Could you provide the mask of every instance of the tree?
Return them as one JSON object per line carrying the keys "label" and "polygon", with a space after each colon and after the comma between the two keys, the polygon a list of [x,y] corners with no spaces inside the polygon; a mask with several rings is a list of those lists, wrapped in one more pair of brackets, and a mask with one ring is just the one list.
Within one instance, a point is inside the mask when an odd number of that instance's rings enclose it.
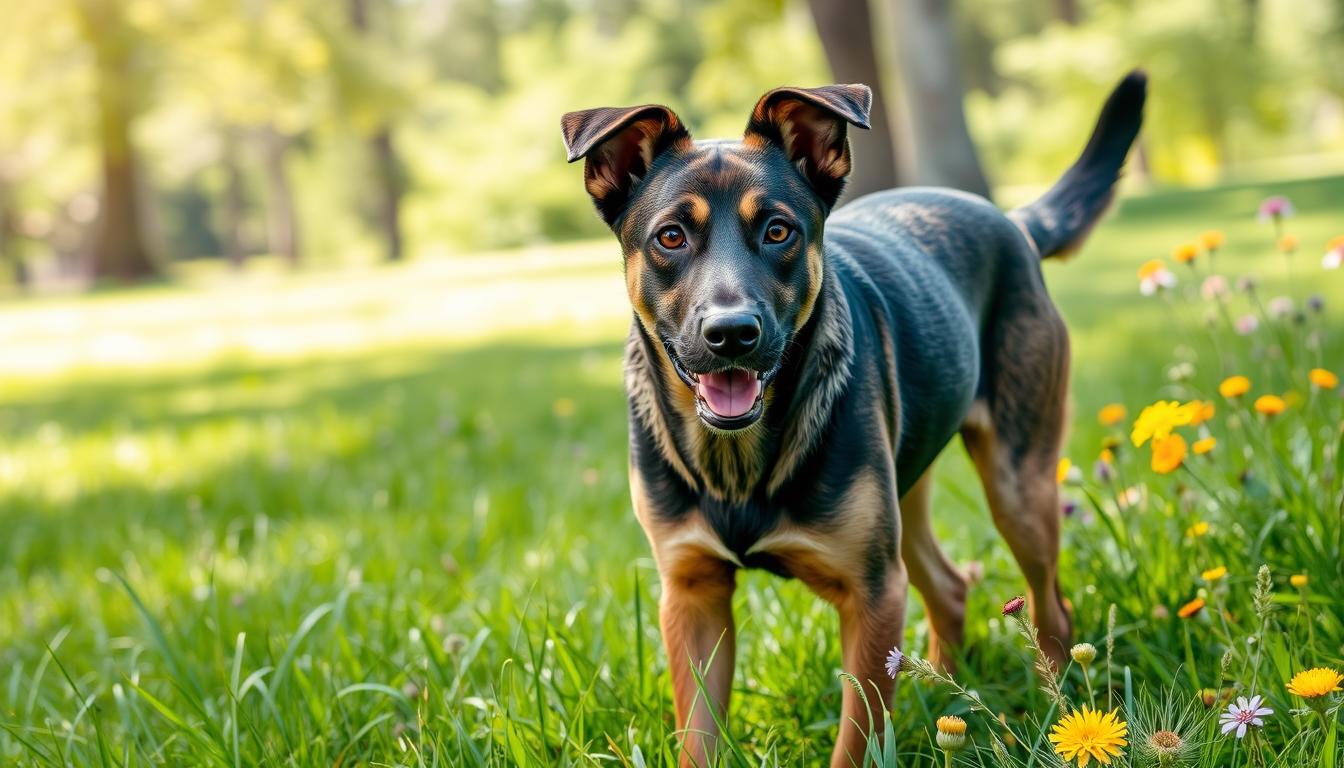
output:
{"label": "tree", "polygon": [[75,8],[83,38],[92,50],[95,69],[96,104],[102,193],[92,244],[92,270],[94,278],[133,281],[153,276],[159,271],[144,238],[140,217],[141,204],[139,171],[131,136],[131,124],[137,112],[131,90],[139,85],[131,71],[134,53],[141,43],[123,17],[123,5],[116,0],[77,0]]}
{"label": "tree", "polygon": [[887,95],[893,91],[884,87],[882,73],[873,39],[868,0],[809,0],[809,4],[833,77],[839,82],[868,84],[873,92],[873,103],[870,113],[870,131],[852,130],[849,134],[854,161],[845,196],[850,199],[869,193],[898,186],[910,176],[909,170],[900,167],[897,150],[899,137],[893,135]]}
{"label": "tree", "polygon": [[982,169],[966,123],[952,8],[948,0],[890,0],[898,33],[897,48],[900,76],[913,135],[917,167],[916,176],[920,183],[948,186],[989,197],[989,186]]}
{"label": "tree", "polygon": [[[404,187],[389,121],[379,119],[367,141],[374,166],[378,200],[378,218],[384,241],[386,260],[392,262],[401,260],[403,256],[403,245],[400,221],[400,205]],[[368,0],[349,0],[350,24],[362,38],[370,39],[372,35],[367,4]]]}

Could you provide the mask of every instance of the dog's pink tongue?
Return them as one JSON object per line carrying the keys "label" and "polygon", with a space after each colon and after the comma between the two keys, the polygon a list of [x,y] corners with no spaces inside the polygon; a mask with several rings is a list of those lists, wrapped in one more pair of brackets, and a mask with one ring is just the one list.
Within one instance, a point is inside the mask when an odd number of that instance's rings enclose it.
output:
{"label": "dog's pink tongue", "polygon": [[730,370],[699,375],[698,393],[712,411],[719,416],[729,418],[737,417],[747,413],[752,407],[759,394],[761,383],[753,371],[741,369]]}

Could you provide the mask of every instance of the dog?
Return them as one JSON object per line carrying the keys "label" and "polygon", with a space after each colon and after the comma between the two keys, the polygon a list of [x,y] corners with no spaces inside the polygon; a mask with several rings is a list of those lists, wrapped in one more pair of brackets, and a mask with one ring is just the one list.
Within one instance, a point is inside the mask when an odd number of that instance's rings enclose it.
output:
{"label": "dog", "polygon": [[[872,95],[863,84],[769,90],[755,105],[741,140],[695,141],[673,110],[660,105],[575,111],[562,116],[562,132],[570,163],[583,159],[585,189],[624,250],[624,276],[633,314],[624,356],[629,416],[629,479],[634,510],[650,544],[661,580],[660,624],[670,664],[683,766],[712,764],[718,747],[717,721],[726,715],[735,658],[732,601],[738,569],[759,568],[802,581],[839,611],[843,669],[888,697],[894,684],[883,668],[885,656],[902,638],[908,583],[920,592],[930,622],[930,660],[947,665],[962,640],[968,580],[941,552],[930,525],[931,465],[958,432],[981,478],[993,520],[1026,577],[1031,614],[1047,651],[1062,665],[1072,622],[1057,582],[1060,518],[1056,468],[1065,424],[1069,363],[1068,333],[1043,284],[1040,261],[1076,251],[1107,207],[1142,119],[1147,77],[1135,70],[1111,94],[1079,159],[1041,199],[1006,213],[983,198],[949,189],[906,188],[874,193],[835,208],[852,163],[846,130],[867,127]],[[869,732],[883,732],[876,695],[871,709],[846,685],[832,767],[862,763]]]}

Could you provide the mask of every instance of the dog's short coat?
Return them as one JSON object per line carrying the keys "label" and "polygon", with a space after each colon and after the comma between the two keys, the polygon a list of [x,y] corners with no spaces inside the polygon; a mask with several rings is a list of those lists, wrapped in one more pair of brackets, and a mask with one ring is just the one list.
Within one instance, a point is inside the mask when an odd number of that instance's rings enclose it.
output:
{"label": "dog's short coat", "polygon": [[[993,518],[1026,576],[1032,613],[1048,652],[1062,660],[1072,627],[1056,581],[1060,515],[1055,475],[1065,416],[1069,353],[1067,332],[1043,285],[1039,260],[1076,249],[1105,208],[1141,120],[1146,78],[1135,71],[1112,94],[1080,159],[1042,199],[1006,214],[979,197],[944,189],[902,189],[865,196],[831,213],[851,165],[846,125],[866,127],[871,93],[862,85],[775,89],[758,101],[741,141],[692,141],[676,114],[661,105],[567,113],[561,123],[570,161],[585,159],[585,186],[624,250],[626,282],[634,313],[625,356],[630,419],[630,484],[635,511],[651,543],[662,581],[661,617],[683,742],[682,765],[712,763],[718,742],[714,716],[726,713],[734,660],[732,597],[739,568],[756,567],[800,579],[839,610],[844,669],[889,696],[883,656],[901,641],[908,581],[920,591],[930,619],[931,656],[945,664],[962,639],[967,580],[936,545],[929,519],[930,466],[958,431],[982,479]],[[861,762],[869,729],[882,733],[879,717],[846,685],[833,767]],[[692,665],[702,670],[706,697],[700,697]]]}

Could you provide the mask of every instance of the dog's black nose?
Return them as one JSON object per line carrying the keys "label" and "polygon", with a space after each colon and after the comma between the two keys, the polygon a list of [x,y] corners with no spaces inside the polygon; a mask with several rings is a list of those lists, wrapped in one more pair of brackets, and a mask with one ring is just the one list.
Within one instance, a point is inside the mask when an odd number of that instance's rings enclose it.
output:
{"label": "dog's black nose", "polygon": [[724,313],[706,317],[702,324],[702,335],[710,349],[717,355],[728,358],[736,358],[750,353],[758,345],[761,334],[760,320],[757,316],[745,313]]}

